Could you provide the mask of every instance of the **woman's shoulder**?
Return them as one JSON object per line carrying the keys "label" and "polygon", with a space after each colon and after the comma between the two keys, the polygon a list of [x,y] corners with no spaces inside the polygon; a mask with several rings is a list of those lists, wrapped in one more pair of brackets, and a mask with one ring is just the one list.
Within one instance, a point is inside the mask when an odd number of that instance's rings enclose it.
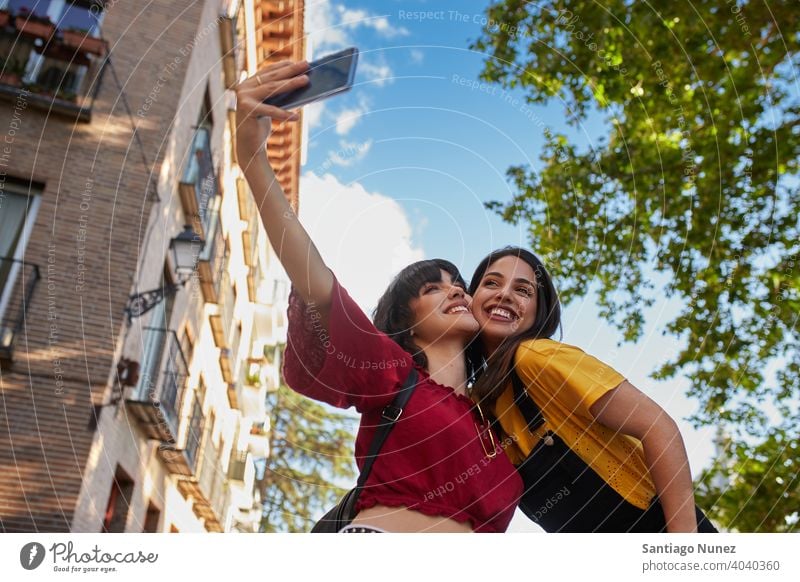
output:
{"label": "woman's shoulder", "polygon": [[548,338],[535,338],[527,340],[521,342],[517,350],[517,356],[530,352],[544,354],[550,354],[561,351],[570,352],[574,350],[583,351],[576,346]]}

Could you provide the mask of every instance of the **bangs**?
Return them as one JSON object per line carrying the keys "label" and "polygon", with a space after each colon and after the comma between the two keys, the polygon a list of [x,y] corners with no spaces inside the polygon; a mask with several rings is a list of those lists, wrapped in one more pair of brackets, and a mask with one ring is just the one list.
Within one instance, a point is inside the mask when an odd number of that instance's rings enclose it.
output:
{"label": "bangs", "polygon": [[455,265],[443,259],[432,259],[417,262],[405,268],[396,278],[396,291],[403,297],[409,299],[418,297],[421,289],[426,284],[443,282],[442,269],[449,274],[454,282],[466,287],[466,283]]}

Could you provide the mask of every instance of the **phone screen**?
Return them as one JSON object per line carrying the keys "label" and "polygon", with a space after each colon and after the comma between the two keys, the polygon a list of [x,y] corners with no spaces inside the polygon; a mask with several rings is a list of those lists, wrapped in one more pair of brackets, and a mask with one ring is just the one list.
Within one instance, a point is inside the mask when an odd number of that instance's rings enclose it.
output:
{"label": "phone screen", "polygon": [[287,109],[304,105],[346,90],[352,86],[358,51],[354,47],[332,54],[310,63],[308,72],[309,82],[305,87],[286,93],[275,95],[265,100],[267,104]]}

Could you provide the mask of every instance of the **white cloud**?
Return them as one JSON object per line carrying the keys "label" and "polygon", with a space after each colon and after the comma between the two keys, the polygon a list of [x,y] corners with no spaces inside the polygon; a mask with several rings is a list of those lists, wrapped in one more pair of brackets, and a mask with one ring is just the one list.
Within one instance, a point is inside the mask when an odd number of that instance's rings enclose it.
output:
{"label": "white cloud", "polygon": [[368,107],[363,100],[359,105],[354,108],[341,110],[336,117],[336,133],[339,135],[347,135],[360,120],[362,115],[368,111]]}
{"label": "white cloud", "polygon": [[369,140],[361,143],[353,142],[349,142],[345,140],[340,140],[339,143],[340,148],[336,151],[330,153],[326,161],[330,165],[334,165],[348,167],[363,159],[371,149],[373,141]]}
{"label": "white cloud", "polygon": [[348,32],[363,28],[372,29],[384,38],[392,38],[408,35],[409,31],[402,27],[394,27],[385,16],[372,14],[365,10],[348,9],[343,4],[335,3],[330,0],[311,1],[306,6],[305,12],[306,16],[305,29],[311,40],[315,52],[321,53],[352,45],[353,41]]}
{"label": "white cloud", "polygon": [[342,284],[365,311],[369,315],[391,280],[402,268],[426,257],[423,249],[414,245],[411,224],[403,208],[394,199],[376,192],[369,192],[359,183],[343,184],[330,174],[319,176],[312,172],[306,172],[300,178],[300,218],[329,267],[333,270]]}
{"label": "white cloud", "polygon": [[333,10],[329,0],[322,0],[305,5],[305,29],[312,42],[312,46],[315,52],[328,49],[342,48],[348,45],[348,37],[344,28],[339,24],[335,24]]}
{"label": "white cloud", "polygon": [[410,52],[410,57],[412,62],[418,64],[423,62],[425,56],[423,51],[419,49],[412,49]]}
{"label": "white cloud", "polygon": [[304,117],[304,122],[310,131],[321,125],[326,103],[325,101],[317,101],[304,107],[303,111]]}
{"label": "white cloud", "polygon": [[360,27],[371,28],[387,38],[392,38],[400,36],[407,36],[410,32],[403,27],[396,28],[391,25],[388,19],[384,16],[379,16],[371,15],[367,12],[363,10],[348,9],[341,5],[336,5],[342,24],[348,28],[353,29]]}
{"label": "white cloud", "polygon": [[363,60],[359,65],[360,70],[366,77],[374,82],[378,86],[382,86],[391,81],[393,77],[393,72],[389,66],[385,61],[379,64],[374,64]]}

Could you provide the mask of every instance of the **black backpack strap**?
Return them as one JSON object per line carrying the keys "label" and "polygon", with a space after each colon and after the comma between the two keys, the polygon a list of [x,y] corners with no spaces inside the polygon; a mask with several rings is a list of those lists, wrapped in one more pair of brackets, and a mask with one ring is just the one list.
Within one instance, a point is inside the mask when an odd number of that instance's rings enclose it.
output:
{"label": "black backpack strap", "polygon": [[418,374],[412,364],[410,373],[391,404],[384,408],[381,415],[381,421],[377,428],[368,453],[365,464],[357,483],[355,496],[357,497],[367,480],[373,464],[390,432],[401,415],[416,386]]}
{"label": "black backpack strap", "polygon": [[527,422],[527,427],[530,432],[533,432],[541,426],[545,421],[541,410],[528,393],[523,382],[514,370],[511,371],[511,376],[514,393],[514,402]]}

